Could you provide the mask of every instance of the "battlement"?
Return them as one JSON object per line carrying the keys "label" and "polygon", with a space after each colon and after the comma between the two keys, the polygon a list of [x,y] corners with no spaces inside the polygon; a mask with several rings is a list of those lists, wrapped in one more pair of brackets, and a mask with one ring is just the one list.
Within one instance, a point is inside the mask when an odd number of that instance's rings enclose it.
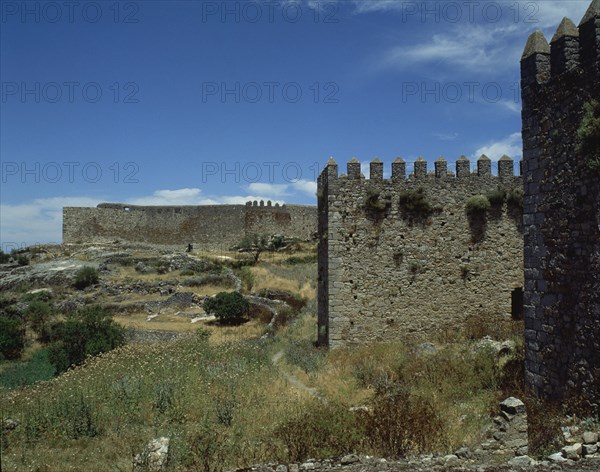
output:
{"label": "battlement", "polygon": [[587,104],[600,100],[600,0],[593,0],[578,27],[568,18],[563,19],[549,45],[541,32],[535,32],[528,39],[521,62],[524,205],[524,302],[526,361],[526,381],[538,394],[561,399],[573,395],[586,400],[600,412],[600,358],[597,341],[600,337],[600,183],[597,171],[589,163],[590,156],[580,154],[578,143],[578,134]]}
{"label": "battlement", "polygon": [[[515,174],[515,164],[513,159],[504,154],[497,163],[497,172],[494,176],[492,169],[492,161],[484,154],[476,162],[476,170],[471,173],[471,161],[463,155],[455,163],[455,172],[448,171],[448,163],[443,157],[439,157],[434,163],[434,169],[429,172],[427,161],[420,156],[413,164],[413,172],[406,176],[406,163],[401,157],[397,157],[391,164],[391,177],[390,182],[399,182],[416,180],[439,179],[449,180],[458,179],[479,178],[492,179],[500,182],[512,179],[516,175],[520,175],[520,165],[519,172]],[[346,173],[339,174],[338,163],[331,157],[318,179],[323,184],[328,183],[336,179],[359,180],[367,180],[361,172],[361,162],[353,157],[347,164]],[[389,181],[384,178],[384,165],[377,157],[370,162],[369,180],[374,182],[381,181]]]}
{"label": "battlement", "polygon": [[260,202],[256,200],[252,201],[249,201],[245,203],[246,207],[270,208],[282,209],[286,209],[286,205],[284,204],[281,205],[277,202],[273,205],[271,200],[267,200],[266,205],[264,200],[260,200]]}
{"label": "battlement", "polygon": [[539,31],[532,33],[527,42],[521,59],[522,71],[521,77],[523,86],[541,85],[567,74],[581,74],[594,78],[598,77],[600,69],[600,0],[593,0],[578,27],[568,17],[563,19],[549,45],[543,34]]}
{"label": "battlement", "polygon": [[[318,254],[318,309],[319,343],[333,347],[374,341],[430,336],[441,329],[452,329],[470,316],[483,315],[493,317],[510,316],[513,291],[522,288],[522,231],[520,206],[509,202],[508,195],[520,195],[516,191],[522,189],[522,178],[515,174],[515,162],[505,155],[495,165],[487,156],[480,156],[471,171],[471,161],[462,155],[454,164],[452,173],[445,158],[438,158],[429,170],[427,160],[419,158],[412,165],[412,172],[407,176],[407,163],[401,158],[394,159],[387,179],[384,163],[375,157],[369,164],[369,179],[362,175],[360,161],[354,157],[346,164],[346,173],[339,174],[339,165],[331,158],[318,178],[319,249]],[[478,195],[491,195],[489,212],[473,217],[468,211],[469,198]]]}

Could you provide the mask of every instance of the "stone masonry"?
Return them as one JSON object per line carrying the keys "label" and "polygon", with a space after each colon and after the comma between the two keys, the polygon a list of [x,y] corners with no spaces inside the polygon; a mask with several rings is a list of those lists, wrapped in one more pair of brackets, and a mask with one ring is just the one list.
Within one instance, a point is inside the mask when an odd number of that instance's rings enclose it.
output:
{"label": "stone masonry", "polygon": [[[469,160],[462,156],[456,163],[456,174],[449,173],[447,162],[440,158],[435,163],[435,171],[429,174],[426,161],[420,158],[415,164],[413,173],[406,179],[406,164],[399,157],[392,165],[391,179],[383,179],[383,163],[376,159],[370,163],[370,179],[361,176],[360,163],[355,158],[347,164],[347,174],[338,175],[338,165],[331,159],[321,174],[318,183],[319,240],[318,259],[318,336],[320,344],[335,347],[351,344],[415,337],[424,337],[443,330],[455,331],[468,317],[479,316],[494,319],[511,316],[512,305],[519,306],[520,297],[514,295],[523,287],[523,246],[521,230],[521,206],[505,202],[474,218],[467,216],[466,205],[471,197],[503,189],[507,192],[520,191],[522,178],[514,175],[514,162],[505,155],[498,163],[498,175],[492,175],[490,159],[483,155],[477,162],[477,173],[471,173]],[[420,192],[431,207],[431,214],[421,218],[413,217],[401,201],[402,195],[416,195]],[[379,204],[368,205],[377,196]]]}
{"label": "stone masonry", "polygon": [[226,250],[239,243],[245,236],[253,234],[282,234],[287,237],[294,237],[303,240],[310,240],[316,232],[316,207],[301,205],[272,205],[270,201],[256,201],[241,205],[171,206],[140,206],[104,203],[94,208],[63,207],[63,243],[92,243],[111,242],[117,240],[166,245],[182,245],[193,244],[195,249]]}
{"label": "stone masonry", "polygon": [[594,0],[577,28],[569,18],[564,18],[549,45],[541,32],[534,32],[528,40],[521,62],[523,144],[525,277],[524,300],[526,355],[526,381],[537,393],[550,398],[562,398],[572,395],[582,395],[592,407],[599,409],[600,401],[600,171],[591,167],[586,157],[577,154],[577,133],[584,111],[584,103],[600,99],[600,0]]}

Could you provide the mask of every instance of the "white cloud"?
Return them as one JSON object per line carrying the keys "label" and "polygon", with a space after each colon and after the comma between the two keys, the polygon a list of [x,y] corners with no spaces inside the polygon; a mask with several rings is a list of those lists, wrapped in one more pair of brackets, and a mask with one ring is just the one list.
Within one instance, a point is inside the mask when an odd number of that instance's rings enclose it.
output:
{"label": "white cloud", "polygon": [[13,248],[39,243],[58,243],[62,241],[62,207],[67,206],[93,207],[102,201],[94,198],[82,197],[52,197],[36,199],[23,204],[0,204],[0,226],[1,230],[0,239],[3,250],[9,250]]}
{"label": "white cloud", "polygon": [[204,199],[201,195],[202,191],[197,188],[182,188],[184,189],[170,190],[156,190],[152,195],[129,199],[127,202],[136,205],[156,206],[163,205],[199,205]]}
{"label": "white cloud", "polygon": [[[0,242],[3,250],[39,243],[60,243],[62,239],[62,214],[64,206],[85,207],[96,207],[99,203],[116,200],[111,198],[65,197],[42,198],[19,204],[0,204]],[[271,200],[273,205],[277,203],[281,205],[286,202],[279,197],[286,195],[308,196],[316,198],[316,182],[300,180],[287,184],[274,184],[256,183],[250,184],[248,193],[244,195],[205,196],[200,188],[165,189],[155,191],[150,195],[130,198],[123,202],[134,205],[165,206],[237,204],[242,205],[249,201],[266,201]]]}
{"label": "white cloud", "polygon": [[444,64],[465,70],[481,73],[494,73],[493,66],[511,61],[516,61],[522,48],[521,44],[516,48],[510,48],[506,37],[511,36],[519,31],[517,25],[511,24],[504,26],[493,27],[470,24],[467,28],[463,25],[454,25],[445,32],[434,34],[430,40],[420,43],[392,47],[381,56],[380,63],[381,67],[400,67],[405,69],[407,65],[437,65]]}
{"label": "white cloud", "polygon": [[303,193],[311,197],[315,197],[317,192],[317,183],[313,181],[307,180],[299,180],[292,183],[291,186],[296,192]]}
{"label": "white cloud", "polygon": [[518,103],[513,100],[502,100],[497,104],[501,107],[507,110],[512,113],[516,114],[520,114],[522,106],[521,103]]}
{"label": "white cloud", "polygon": [[547,0],[543,2],[527,2],[522,5],[521,18],[522,21],[536,28],[547,28],[555,30],[564,17],[569,17],[576,25],[581,20],[587,9],[590,4],[590,0],[579,0],[557,1]]}
{"label": "white cloud", "polygon": [[255,192],[261,194],[266,194],[274,196],[285,196],[289,195],[289,186],[286,184],[260,183],[259,182],[255,183],[250,183],[248,186],[248,190],[251,192]]}
{"label": "white cloud", "polygon": [[515,160],[520,159],[522,155],[522,140],[521,133],[517,132],[510,135],[499,141],[491,142],[477,149],[473,155],[475,159],[484,154],[493,160],[497,160],[505,154]]}

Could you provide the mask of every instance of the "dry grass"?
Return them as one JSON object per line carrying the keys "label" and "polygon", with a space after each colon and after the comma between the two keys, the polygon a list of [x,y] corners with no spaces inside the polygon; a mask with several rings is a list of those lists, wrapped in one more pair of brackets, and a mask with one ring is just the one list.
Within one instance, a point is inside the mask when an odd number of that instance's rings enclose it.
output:
{"label": "dry grass", "polygon": [[221,292],[231,292],[235,289],[229,286],[209,285],[204,285],[199,287],[183,287],[182,291],[194,293],[199,296],[211,296]]}
{"label": "dry grass", "polygon": [[274,274],[272,270],[267,266],[258,266],[251,269],[255,277],[255,282],[253,286],[253,291],[258,291],[262,289],[272,289],[286,291],[298,294],[302,297],[310,300],[316,298],[316,293],[314,285],[309,282],[306,282],[295,280],[291,277],[285,277]]}
{"label": "dry grass", "polygon": [[114,269],[104,278],[108,281],[115,284],[142,282],[152,282],[177,279],[181,278],[179,271],[167,272],[163,274],[153,273],[141,273],[136,271],[134,267],[130,266],[117,266],[115,265],[110,268]]}
{"label": "dry grass", "polygon": [[[240,326],[223,326],[207,321],[192,323],[190,317],[176,315],[177,308],[168,309],[148,323],[146,311],[114,317],[122,325],[138,329],[175,331],[192,334],[178,341],[148,345],[129,345],[101,356],[49,382],[12,392],[0,399],[0,410],[22,420],[3,455],[3,470],[63,471],[68,470],[104,471],[109,463],[114,470],[131,470],[131,459],[152,437],[165,436],[171,437],[173,470],[209,470],[230,469],[268,461],[287,461],[291,458],[354,452],[391,456],[389,439],[402,441],[402,454],[423,450],[443,452],[480,441],[481,429],[490,422],[490,412],[500,395],[508,395],[513,387],[501,374],[501,367],[485,353],[474,352],[472,339],[488,334],[497,339],[506,339],[520,332],[522,326],[512,323],[500,324],[478,319],[469,320],[464,330],[438,342],[438,351],[433,354],[417,353],[410,343],[386,343],[322,352],[310,346],[316,335],[316,263],[284,264],[290,253],[264,253],[259,264],[250,269],[255,277],[254,291],[267,288],[292,292],[309,300],[301,315],[280,330],[274,341],[260,340],[266,325],[255,319]],[[136,280],[151,281],[178,278],[180,274],[139,274],[131,267],[119,267],[114,279],[121,282]],[[277,369],[291,373],[305,384],[317,388],[328,401],[329,408],[310,399],[308,393],[289,384]],[[74,438],[70,423],[86,413],[97,431]],[[357,423],[347,407],[365,405],[375,408],[379,415],[367,414]],[[202,296],[232,290],[217,286],[179,288]],[[192,255],[220,260],[218,256],[241,257],[236,253],[207,254],[199,251]],[[269,358],[282,349],[286,354],[275,369]],[[159,296],[132,295],[128,301],[166,299]],[[199,307],[180,311],[189,315],[200,313]],[[152,256],[140,250],[136,257]],[[293,256],[303,256],[303,248]]]}
{"label": "dry grass", "polygon": [[114,316],[114,320],[121,325],[127,328],[132,328],[140,330],[153,330],[183,332],[195,332],[199,325],[191,322],[190,318],[173,315],[161,314],[147,322],[148,313],[144,312],[137,312],[131,314]]}

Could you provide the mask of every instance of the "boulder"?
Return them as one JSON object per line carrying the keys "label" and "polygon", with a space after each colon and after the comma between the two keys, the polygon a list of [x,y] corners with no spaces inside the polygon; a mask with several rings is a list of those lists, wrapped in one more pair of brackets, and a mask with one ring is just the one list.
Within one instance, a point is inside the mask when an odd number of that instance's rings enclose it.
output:
{"label": "boulder", "polygon": [[343,465],[347,465],[359,462],[359,457],[355,454],[350,454],[343,456],[339,462]]}
{"label": "boulder", "polygon": [[582,453],[582,444],[580,443],[574,443],[576,444],[566,446],[562,448],[562,452],[563,456],[567,459],[573,460],[577,460],[581,457]]}
{"label": "boulder", "polygon": [[534,464],[535,461],[533,459],[526,455],[521,455],[523,456],[517,456],[513,458],[508,461],[508,464],[512,466],[524,467],[528,467]]}
{"label": "boulder", "polygon": [[582,452],[584,456],[587,456],[595,454],[598,452],[598,444],[584,444],[582,447]]}
{"label": "boulder", "polygon": [[598,442],[599,441],[599,437],[598,433],[588,431],[583,433],[583,444],[594,444]]}
{"label": "boulder", "polygon": [[166,470],[169,452],[169,438],[165,437],[155,439],[151,440],[140,454],[136,455],[133,461],[134,471],[162,472]]}
{"label": "boulder", "polygon": [[501,411],[505,412],[512,415],[518,414],[522,414],[526,413],[526,408],[524,403],[520,400],[514,397],[510,397],[501,402],[500,405]]}

